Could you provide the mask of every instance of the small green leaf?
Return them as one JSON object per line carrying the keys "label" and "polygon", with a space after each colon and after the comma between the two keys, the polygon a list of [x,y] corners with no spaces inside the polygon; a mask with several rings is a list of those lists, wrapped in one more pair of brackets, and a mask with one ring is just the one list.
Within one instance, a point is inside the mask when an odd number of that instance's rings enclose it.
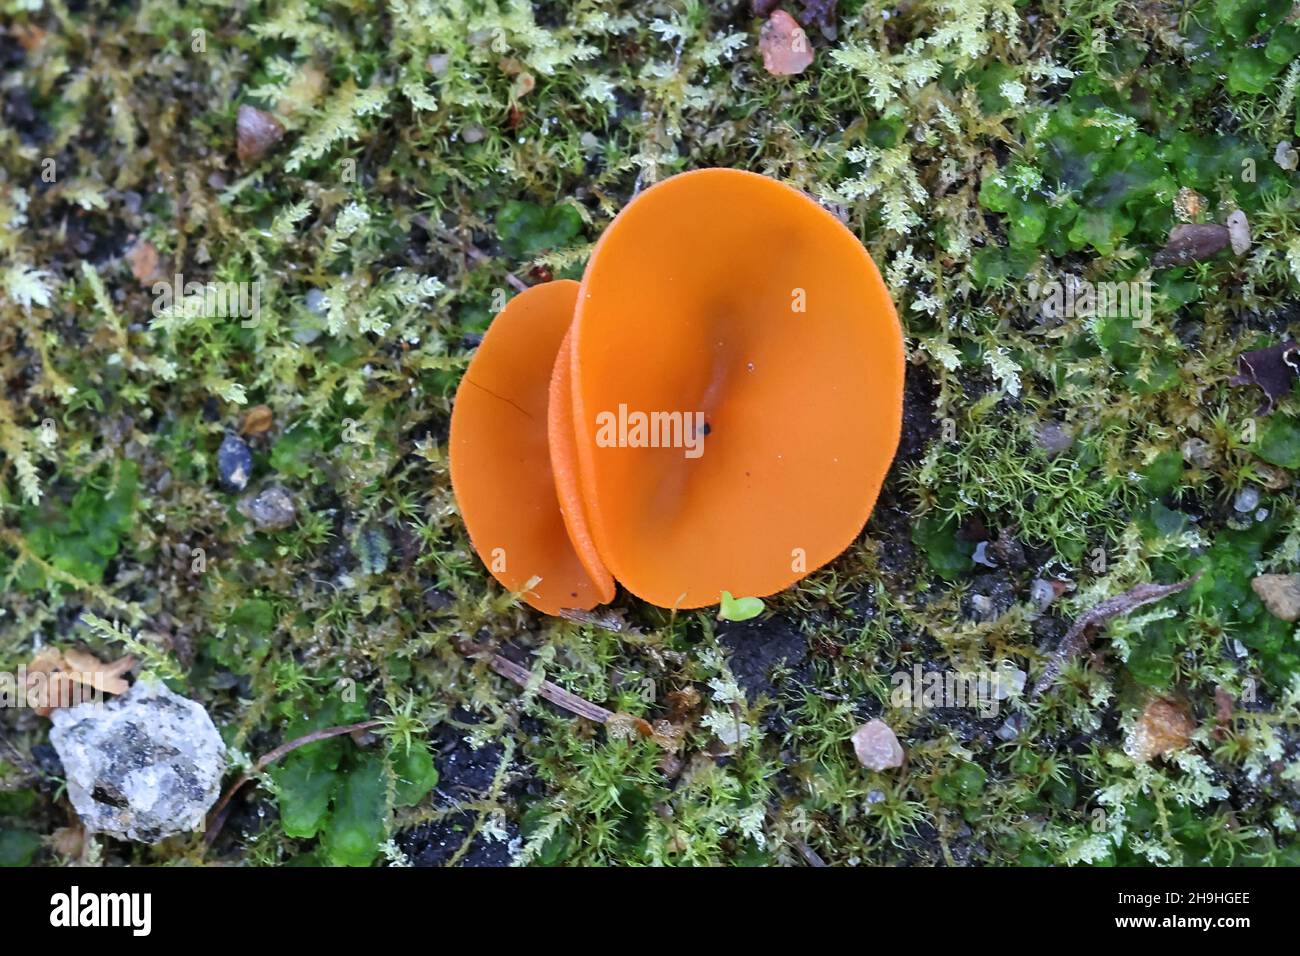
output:
{"label": "small green leaf", "polygon": [[1261,430],[1253,450],[1256,455],[1269,463],[1290,469],[1300,469],[1300,425],[1293,419],[1280,415],[1271,416]]}
{"label": "small green leaf", "polygon": [[337,750],[330,758],[330,751],[322,747],[316,754],[303,753],[317,745],[310,745],[287,756],[271,774],[278,787],[281,824],[287,836],[299,838],[311,838],[319,832],[327,816],[329,803],[338,782],[336,770]]}
{"label": "small green leaf", "polygon": [[398,806],[412,806],[420,802],[437,784],[439,775],[426,745],[420,742],[413,742],[410,748],[396,747],[391,755],[391,760],[396,779],[394,803]]}
{"label": "small green leaf", "polygon": [[532,202],[512,201],[504,206],[497,218],[497,229],[503,245],[510,254],[519,258],[530,258],[544,251],[561,248],[569,244],[582,230],[582,217],[572,205],[565,204],[544,208]]}
{"label": "small green leaf", "polygon": [[334,807],[322,836],[322,844],[332,866],[370,866],[379,854],[379,847],[385,836],[385,787],[382,762],[378,757],[369,755],[357,761],[342,780],[335,795]]}
{"label": "small green leaf", "polygon": [[24,867],[29,865],[41,847],[42,843],[40,835],[32,830],[19,828],[0,828],[0,867]]}
{"label": "small green leaf", "polygon": [[735,622],[742,622],[756,617],[764,611],[764,605],[762,600],[754,597],[734,598],[729,591],[722,591],[720,607],[718,615],[718,619]]}

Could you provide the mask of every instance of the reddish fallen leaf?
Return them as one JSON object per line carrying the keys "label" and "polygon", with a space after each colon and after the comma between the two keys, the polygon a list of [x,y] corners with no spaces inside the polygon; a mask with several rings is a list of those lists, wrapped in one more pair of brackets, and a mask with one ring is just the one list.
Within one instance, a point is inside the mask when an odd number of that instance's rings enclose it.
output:
{"label": "reddish fallen leaf", "polygon": [[1234,695],[1222,686],[1218,686],[1215,690],[1215,720],[1217,725],[1214,732],[1215,738],[1220,739],[1226,736],[1234,720],[1236,703]]}
{"label": "reddish fallen leaf", "polygon": [[1114,617],[1130,613],[1137,608],[1156,602],[1186,589],[1202,576],[1199,570],[1195,575],[1175,584],[1163,585],[1148,583],[1139,585],[1121,594],[1102,602],[1082,615],[1069,630],[1051,657],[1030,693],[1033,698],[1039,696],[1053,684],[1067,661],[1076,656],[1088,641],[1092,630],[1102,627]]}
{"label": "reddish fallen leaf", "polygon": [[1231,238],[1229,231],[1225,226],[1214,224],[1195,224],[1186,223],[1173,226],[1166,246],[1156,254],[1151,263],[1154,268],[1184,265],[1210,258],[1228,246]]}
{"label": "reddish fallen leaf", "polygon": [[1290,340],[1268,348],[1242,353],[1237,358],[1238,373],[1229,380],[1230,384],[1238,385],[1253,384],[1262,389],[1266,396],[1266,402],[1258,409],[1257,414],[1265,414],[1272,410],[1276,402],[1290,393],[1296,377],[1300,372],[1300,346]]}
{"label": "reddish fallen leaf", "polygon": [[237,155],[241,164],[250,165],[260,160],[265,153],[283,137],[285,130],[279,121],[268,112],[246,105],[240,105],[237,115]]}
{"label": "reddish fallen leaf", "polygon": [[762,27],[759,46],[765,69],[770,75],[783,76],[801,74],[813,61],[814,56],[808,36],[791,15],[782,10],[775,10]]}

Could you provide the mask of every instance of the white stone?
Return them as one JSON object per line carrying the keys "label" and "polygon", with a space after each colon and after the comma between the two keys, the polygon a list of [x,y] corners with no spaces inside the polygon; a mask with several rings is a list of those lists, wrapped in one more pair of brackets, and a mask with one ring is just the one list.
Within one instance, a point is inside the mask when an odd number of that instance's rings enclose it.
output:
{"label": "white stone", "polygon": [[160,682],[143,678],[124,694],[105,702],[94,702],[52,711],[50,740],[64,766],[70,800],[88,831],[153,844],[168,836],[201,828],[206,814],[217,799],[226,762],[226,748],[206,710],[196,702],[173,693]]}
{"label": "white stone", "polygon": [[857,758],[862,765],[868,769],[880,771],[901,766],[904,758],[904,752],[893,730],[881,720],[873,719],[857,729],[851,738]]}

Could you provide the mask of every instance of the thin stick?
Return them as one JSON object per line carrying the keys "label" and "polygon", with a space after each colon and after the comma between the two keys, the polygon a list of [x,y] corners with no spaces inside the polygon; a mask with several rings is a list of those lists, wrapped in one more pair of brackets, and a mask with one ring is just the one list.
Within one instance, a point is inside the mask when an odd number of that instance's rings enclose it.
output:
{"label": "thin stick", "polygon": [[[567,691],[548,680],[543,680],[538,689],[539,696],[572,713],[603,724],[615,716],[613,712]],[[490,668],[499,675],[506,678],[527,689],[532,679],[532,672],[499,654],[494,653],[489,661]]]}
{"label": "thin stick", "polygon": [[1171,585],[1141,584],[1117,596],[1108,599],[1085,612],[1073,625],[1059,644],[1033,688],[1030,696],[1035,698],[1051,687],[1067,661],[1079,652],[1087,641],[1089,630],[1106,624],[1109,620],[1187,589],[1202,576],[1203,571],[1198,571],[1195,575]]}

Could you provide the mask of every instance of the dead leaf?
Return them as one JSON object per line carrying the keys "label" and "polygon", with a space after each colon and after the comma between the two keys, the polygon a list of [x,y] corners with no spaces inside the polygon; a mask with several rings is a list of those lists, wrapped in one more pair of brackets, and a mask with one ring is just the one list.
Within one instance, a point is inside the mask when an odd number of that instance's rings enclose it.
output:
{"label": "dead leaf", "polygon": [[261,404],[249,409],[245,416],[240,430],[243,435],[256,435],[264,433],[271,428],[273,421],[273,413],[269,406]]}
{"label": "dead leaf", "polygon": [[240,105],[237,115],[237,155],[241,164],[250,165],[260,160],[265,153],[283,137],[285,131],[280,122],[268,112],[246,105]]}
{"label": "dead leaf", "polygon": [[1184,223],[1175,226],[1171,231],[1166,246],[1154,256],[1151,263],[1154,268],[1184,265],[1210,258],[1230,244],[1230,232],[1224,225]]}
{"label": "dead leaf", "polygon": [[1296,377],[1300,372],[1300,346],[1290,340],[1271,347],[1243,353],[1237,357],[1238,374],[1229,379],[1229,384],[1255,384],[1265,392],[1266,400],[1256,414],[1265,414],[1271,411],[1276,402],[1290,393]]}
{"label": "dead leaf", "polygon": [[17,40],[27,53],[36,52],[44,43],[48,35],[45,30],[33,24],[16,24],[10,28],[10,32]]}
{"label": "dead leaf", "polygon": [[140,240],[127,252],[126,257],[134,277],[143,284],[148,284],[160,277],[159,264],[159,255],[153,244],[146,240]]}
{"label": "dead leaf", "polygon": [[1215,718],[1218,725],[1216,736],[1222,736],[1224,731],[1231,726],[1234,718],[1236,702],[1231,692],[1221,686],[1217,686],[1215,690]]}
{"label": "dead leaf", "polygon": [[536,80],[534,76],[525,66],[522,62],[514,58],[504,58],[498,62],[498,66],[503,72],[514,78],[511,93],[513,99],[520,99],[532,91],[536,85]]}
{"label": "dead leaf", "polygon": [[1131,729],[1125,743],[1125,752],[1136,761],[1148,762],[1158,756],[1185,747],[1196,728],[1195,722],[1185,705],[1160,697],[1151,700],[1146,706],[1141,716]]}
{"label": "dead leaf", "polygon": [[71,826],[57,828],[51,833],[48,842],[55,854],[65,859],[74,860],[80,858],[84,847],[85,831],[80,824]]}
{"label": "dead leaf", "polygon": [[276,105],[276,113],[290,121],[296,114],[312,107],[320,97],[324,89],[326,78],[325,73],[317,66],[309,64],[303,66],[297,73]]}
{"label": "dead leaf", "polygon": [[46,647],[36,654],[27,665],[26,692],[28,700],[38,715],[47,717],[53,709],[75,705],[101,694],[123,694],[131,685],[122,677],[136,665],[136,660],[129,656],[110,663],[103,662],[92,654],[75,648],[61,651],[52,647]]}
{"label": "dead leaf", "polygon": [[801,74],[813,61],[814,56],[808,36],[790,14],[778,9],[774,11],[762,27],[759,46],[765,69],[771,75],[784,76]]}

